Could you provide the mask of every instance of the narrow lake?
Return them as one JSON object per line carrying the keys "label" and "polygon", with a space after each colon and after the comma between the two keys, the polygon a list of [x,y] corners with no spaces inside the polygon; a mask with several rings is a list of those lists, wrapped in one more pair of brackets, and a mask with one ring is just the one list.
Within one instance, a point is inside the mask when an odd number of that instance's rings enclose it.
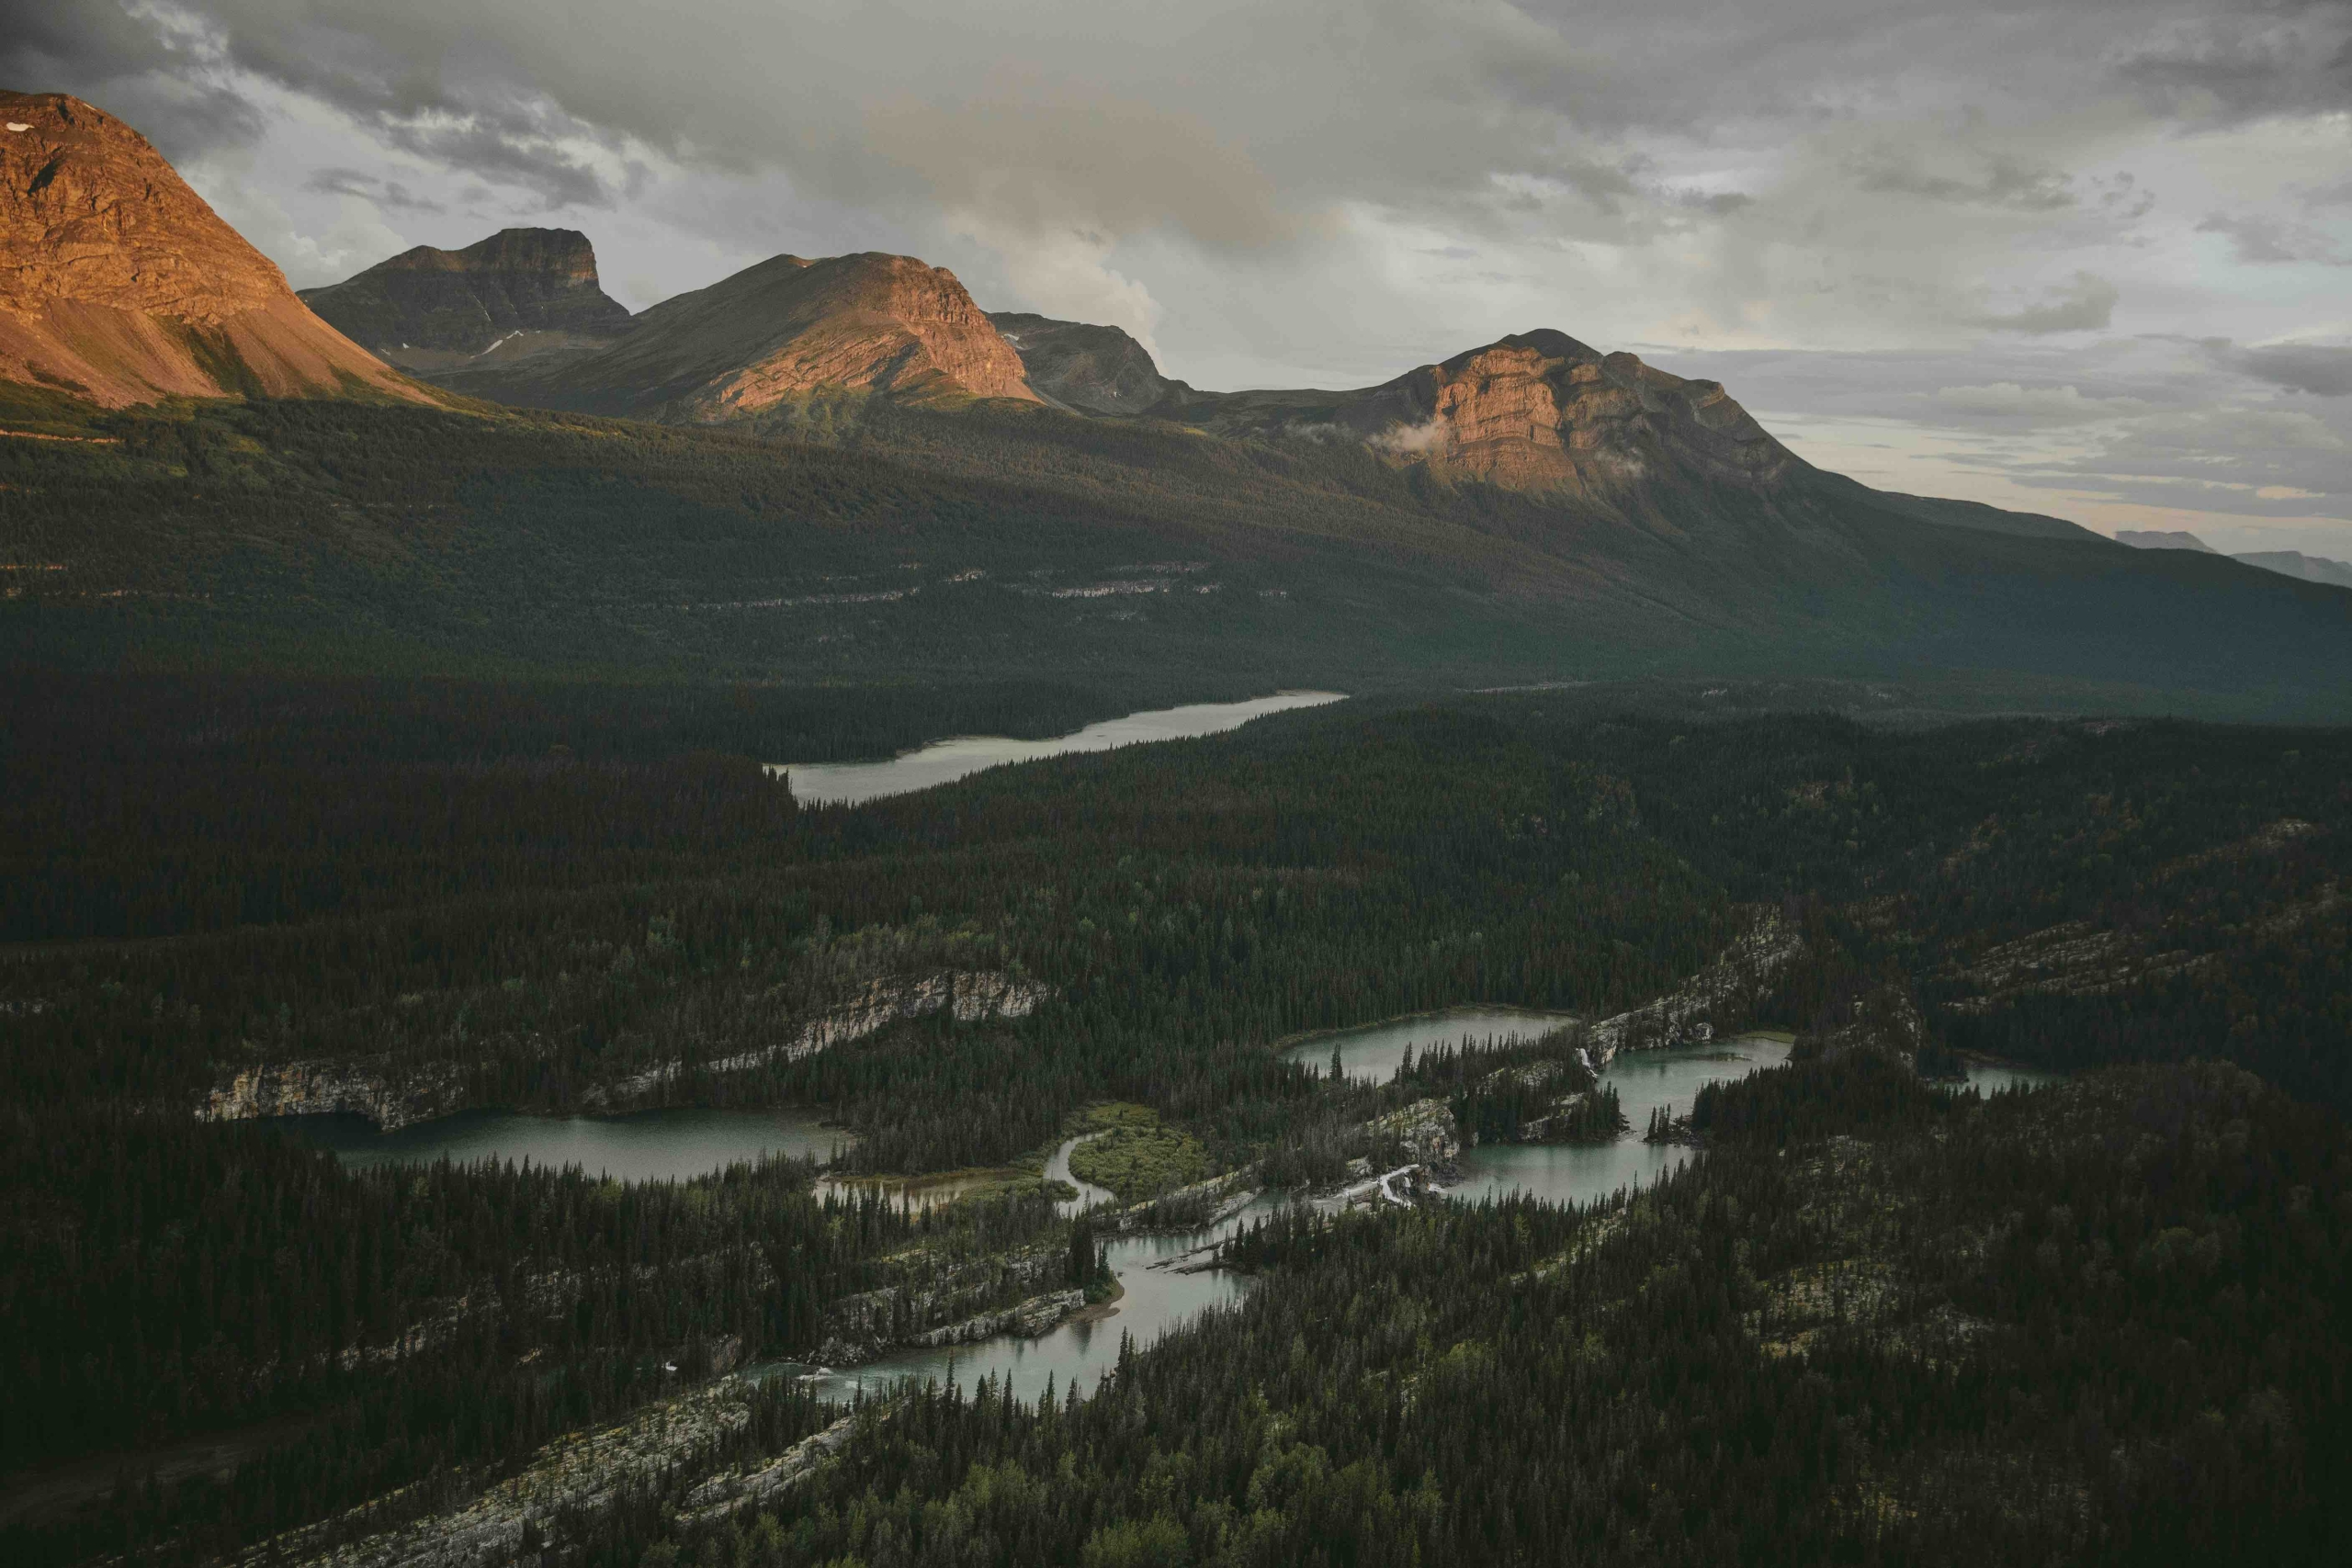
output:
{"label": "narrow lake", "polygon": [[1131,1336],[1139,1350],[1207,1310],[1240,1300],[1250,1281],[1221,1271],[1183,1273],[1152,1265],[1180,1261],[1183,1255],[1269,1212],[1272,1201],[1262,1200],[1216,1228],[1185,1236],[1159,1235],[1112,1239],[1105,1245],[1109,1262],[1125,1292],[1114,1314],[1097,1321],[1067,1322],[1033,1339],[1004,1336],[974,1344],[895,1353],[854,1369],[820,1370],[784,1361],[755,1369],[752,1375],[799,1375],[824,1399],[847,1400],[861,1388],[876,1394],[903,1379],[950,1381],[969,1389],[986,1376],[1011,1386],[1017,1397],[1033,1402],[1051,1386],[1058,1392],[1076,1382],[1082,1395],[1091,1395],[1100,1378],[1115,1366],[1123,1336]]}
{"label": "narrow lake", "polygon": [[1345,700],[1345,694],[1298,690],[1236,703],[1193,705],[1133,714],[1091,725],[1070,735],[1038,741],[988,736],[951,738],[887,761],[847,763],[771,763],[771,771],[786,773],[795,795],[803,802],[854,805],[944,784],[993,766],[1072,753],[1100,751],[1136,743],[1200,737],[1225,731],[1268,714]]}
{"label": "narrow lake", "polygon": [[1358,1081],[1385,1083],[1394,1076],[1408,1047],[1418,1055],[1440,1044],[1459,1045],[1465,1038],[1481,1045],[1513,1039],[1532,1039],[1572,1021],[1576,1015],[1515,1008],[1465,1007],[1405,1017],[1359,1028],[1319,1033],[1282,1052],[1285,1059],[1325,1071],[1336,1049],[1345,1076]]}
{"label": "narrow lake", "polygon": [[1489,1145],[1464,1152],[1459,1162],[1463,1179],[1446,1190],[1448,1197],[1470,1201],[1524,1193],[1558,1204],[1587,1202],[1634,1185],[1649,1186],[1686,1163],[1694,1151],[1679,1145],[1645,1145],[1639,1138],[1653,1109],[1666,1106],[1673,1114],[1687,1112],[1699,1089],[1707,1083],[1739,1077],[1785,1062],[1791,1047],[1787,1043],[1750,1035],[1698,1046],[1620,1054],[1600,1075],[1602,1082],[1615,1088],[1632,1130],[1612,1143],[1597,1145]]}
{"label": "narrow lake", "polygon": [[576,1164],[589,1174],[632,1181],[686,1179],[770,1155],[829,1161],[854,1139],[846,1130],[822,1126],[816,1112],[676,1108],[611,1117],[549,1118],[494,1111],[466,1111],[381,1134],[364,1117],[350,1114],[277,1118],[277,1123],[295,1138],[332,1151],[350,1168],[433,1162],[446,1157],[459,1165],[491,1159],[558,1168]]}

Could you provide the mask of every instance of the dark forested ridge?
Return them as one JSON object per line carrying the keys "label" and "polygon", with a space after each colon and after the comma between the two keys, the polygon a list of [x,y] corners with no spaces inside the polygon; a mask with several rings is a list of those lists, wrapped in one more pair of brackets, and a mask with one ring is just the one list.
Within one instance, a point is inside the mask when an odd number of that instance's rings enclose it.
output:
{"label": "dark forested ridge", "polygon": [[[1132,1358],[1093,1398],[1027,1406],[989,1392],[911,1398],[786,1508],[682,1530],[648,1506],[586,1555],[608,1564],[1204,1563],[2324,1562],[2346,1543],[2351,1360],[2352,1156],[2340,1122],[2225,1066],[2119,1071],[2041,1095],[1921,1100],[1908,1117],[1848,1105],[1844,1067],[1804,1080],[1810,1135],[1731,1143],[1653,1191],[1578,1213],[1522,1201],[1264,1225],[1228,1249],[1263,1279],[1246,1303]],[[1781,1073],[1750,1081],[1752,1099],[1792,1099]]]}
{"label": "dark forested ridge", "polygon": [[[568,1537],[566,1562],[1293,1560],[1579,1554],[1777,1560],[2154,1560],[2168,1540],[2289,1561],[2341,1526],[2345,1109],[2352,1103],[2351,741],[2339,730],[2014,717],[1931,721],[1919,689],[1649,684],[1355,702],[1264,718],[1228,735],[1042,762],[856,808],[805,806],[759,763],[782,746],[837,756],[989,715],[1035,734],[1097,716],[1125,691],[1076,684],[688,690],[421,678],[108,674],[13,686],[0,782],[0,1193],[7,1497],[70,1459],[130,1455],[116,1502],[0,1519],[13,1558],[204,1562],[298,1525],[340,1539],[459,1503],[564,1434],[667,1399],[728,1359],[810,1350],[853,1298],[885,1337],[1094,1279],[1091,1247],[1035,1195],[1038,1154],[1111,1100],[1146,1108],[1118,1167],[1139,1196],[1211,1171],[1292,1186],[1414,1158],[1374,1122],[1431,1102],[1465,1144],[1520,1137],[1584,1078],[1577,1032],[1521,1047],[1426,1052],[1388,1084],[1336,1083],[1272,1049],[1300,1032],[1469,1001],[1559,1009],[1596,1021],[1669,993],[1761,931],[1792,938],[1792,954],[1710,1015],[1828,1038],[1884,996],[1916,1003],[1928,1044],[2075,1070],[2144,1065],[1991,1105],[1923,1087],[1895,1055],[1830,1055],[1704,1097],[1689,1120],[1701,1164],[1629,1207],[1578,1216],[1527,1202],[1268,1228],[1232,1256],[1261,1277],[1248,1307],[1130,1359],[1108,1394],[1046,1413],[946,1395],[900,1403],[794,1500],[720,1524],[678,1523],[681,1491],[839,1418],[783,1386]],[[401,1102],[572,1110],[667,1103],[822,1106],[872,1172],[992,1168],[1001,1198],[921,1217],[812,1196],[807,1168],[778,1163],[675,1188],[498,1169],[347,1173],[255,1122],[197,1122],[232,1083],[321,1063]],[[135,1455],[214,1433],[252,1446],[232,1479],[141,1487]],[[1023,1007],[875,1009],[952,983]],[[1596,1095],[1558,1137],[1611,1136],[1615,1108]],[[806,1055],[775,1048],[852,1015],[870,1020]]]}
{"label": "dark forested ridge", "polygon": [[2038,705],[2334,718],[2352,705],[2352,596],[2217,559],[2130,551],[2096,538],[2029,536],[1926,520],[1920,507],[1820,477],[1768,492],[1698,486],[1587,506],[1392,468],[1356,443],[1213,438],[1174,425],[1093,421],[1041,409],[926,412],[845,395],[799,400],[753,431],[670,428],[523,411],[305,401],[170,405],[107,415],[44,402],[21,412],[77,440],[0,440],[0,652],[11,664],[777,682],[967,679],[976,667],[1015,680],[1219,690],[1316,684],[1343,689],[1724,671],[1896,678],[1954,673]]}

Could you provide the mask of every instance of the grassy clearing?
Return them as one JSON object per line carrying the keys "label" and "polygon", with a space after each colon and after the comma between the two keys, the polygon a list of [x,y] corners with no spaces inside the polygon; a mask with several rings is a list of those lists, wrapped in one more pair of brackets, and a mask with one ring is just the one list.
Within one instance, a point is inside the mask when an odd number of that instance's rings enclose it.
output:
{"label": "grassy clearing", "polygon": [[1074,1149],[1069,1162],[1073,1176],[1110,1190],[1124,1201],[1139,1201],[1206,1178],[1211,1173],[1206,1149],[1192,1135],[1160,1123],[1157,1113],[1145,1107],[1115,1103],[1090,1107],[1079,1116],[1080,1130],[1102,1133]]}

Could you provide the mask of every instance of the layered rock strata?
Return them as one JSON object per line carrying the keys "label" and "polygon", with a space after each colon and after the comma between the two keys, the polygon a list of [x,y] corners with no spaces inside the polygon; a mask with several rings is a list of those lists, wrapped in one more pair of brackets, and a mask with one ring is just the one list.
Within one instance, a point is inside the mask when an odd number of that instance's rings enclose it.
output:
{"label": "layered rock strata", "polygon": [[788,255],[769,259],[709,287],[663,301],[639,315],[627,336],[603,351],[497,391],[513,400],[679,422],[718,422],[746,418],[819,390],[862,392],[917,402],[954,402],[975,398],[1037,401],[1018,355],[951,273],[910,257],[870,253],[815,260]]}
{"label": "layered rock strata", "polygon": [[234,1073],[226,1083],[213,1089],[195,1111],[198,1121],[213,1122],[290,1115],[352,1114],[367,1117],[386,1133],[467,1108],[464,1069],[452,1063],[422,1063],[396,1072],[387,1061],[378,1059],[361,1062],[311,1060],[248,1066]]}
{"label": "layered rock strata", "polygon": [[1602,1066],[1620,1052],[1700,1043],[1750,1022],[1756,1002],[1778,973],[1804,952],[1803,938],[1773,909],[1758,913],[1747,931],[1708,966],[1653,1002],[1603,1021],[1592,1028],[1592,1053]]}
{"label": "layered rock strata", "polygon": [[62,94],[0,93],[0,380],[35,384],[115,408],[171,396],[376,394],[422,400],[426,394],[314,315],[292,292],[279,270],[216,214],[136,130],[79,99]]}
{"label": "layered rock strata", "polygon": [[[700,1064],[700,1071],[732,1074],[797,1060],[872,1034],[891,1024],[946,1011],[958,1022],[971,1023],[992,1018],[1026,1018],[1051,992],[1046,987],[995,971],[938,973],[915,978],[876,978],[856,997],[803,1022],[789,1039],[770,1046]],[[688,1069],[681,1058],[638,1074],[620,1088],[623,1098],[641,1094],[683,1077]]]}
{"label": "layered rock strata", "polygon": [[1554,330],[1508,336],[1374,388],[1344,392],[1287,391],[1173,395],[1154,412],[1222,434],[1299,439],[1356,438],[1398,464],[1422,466],[1444,478],[1478,479],[1511,489],[1605,498],[1647,480],[1765,487],[1809,468],[1769,434],[1716,382],[1678,378],[1624,352],[1604,354]]}
{"label": "layered rock strata", "polygon": [[457,252],[419,245],[336,285],[301,291],[300,299],[347,337],[406,369],[441,370],[494,354],[510,358],[556,346],[597,347],[627,333],[632,324],[629,310],[602,291],[594,248],[585,235],[573,230],[511,228]]}

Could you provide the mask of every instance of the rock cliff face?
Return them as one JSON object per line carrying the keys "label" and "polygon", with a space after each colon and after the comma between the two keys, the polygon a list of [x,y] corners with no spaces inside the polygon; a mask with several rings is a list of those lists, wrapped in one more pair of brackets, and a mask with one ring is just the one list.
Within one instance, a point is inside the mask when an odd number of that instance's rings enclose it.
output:
{"label": "rock cliff face", "polygon": [[[871,980],[856,997],[805,1021],[789,1039],[765,1048],[703,1063],[704,1070],[720,1073],[748,1071],[776,1062],[789,1062],[870,1035],[895,1022],[947,1011],[959,1022],[1028,1016],[1050,992],[998,971],[942,972],[914,978],[888,977]],[[622,1096],[641,1094],[684,1075],[685,1066],[682,1059],[640,1073],[621,1086]]]}
{"label": "rock cliff face", "polygon": [[1019,357],[951,273],[907,256],[863,254],[812,261],[786,254],[761,263],[707,288],[674,298],[640,313],[626,338],[588,357],[502,384],[485,380],[479,389],[508,400],[684,423],[725,421],[752,416],[796,396],[822,389],[864,391],[915,402],[954,402],[969,397],[1036,400]]}
{"label": "rock cliff face", "polygon": [[1603,1021],[1592,1029],[1592,1051],[1598,1066],[1605,1066],[1620,1052],[1701,1043],[1750,1022],[1756,1002],[1777,975],[1804,952],[1803,939],[1774,909],[1760,909],[1748,930],[1712,964],[1670,992],[1639,1008]]}
{"label": "rock cliff face", "polygon": [[212,1089],[195,1113],[198,1121],[223,1121],[300,1114],[356,1114],[367,1117],[387,1132],[467,1108],[462,1070],[449,1064],[428,1065],[395,1074],[385,1061],[345,1062],[312,1060],[249,1067],[234,1074],[227,1083]]}
{"label": "rock cliff face", "polygon": [[377,1533],[366,1533],[371,1518],[364,1508],[286,1534],[236,1560],[239,1563],[295,1562],[312,1568],[543,1568],[573,1560],[617,1507],[666,1493],[677,1523],[707,1522],[780,1496],[818,1472],[860,1427],[890,1418],[888,1407],[847,1416],[763,1461],[715,1466],[710,1456],[751,1424],[753,1385],[741,1377],[724,1377],[682,1396],[645,1405],[619,1424],[568,1434],[540,1449],[522,1470],[441,1510]]}
{"label": "rock cliff face", "polygon": [[1560,333],[1545,330],[1505,338],[1374,388],[1346,392],[1178,393],[1154,411],[1222,434],[1316,439],[1352,435],[1398,463],[1424,465],[1442,477],[1474,479],[1517,490],[1558,492],[1603,499],[1644,481],[1768,486],[1806,468],[1713,382],[1679,378],[1625,353],[1602,354]]}
{"label": "rock cliff face", "polygon": [[1163,377],[1145,346],[1120,328],[1069,321],[1021,312],[989,312],[988,319],[1019,354],[1030,386],[1044,398],[1075,411],[1101,414],[1140,414],[1189,388]]}
{"label": "rock cliff face", "polygon": [[68,95],[0,93],[0,379],[44,385],[115,408],[172,395],[377,393],[422,400],[425,394],[316,317],[291,291],[279,270],[217,216],[143,138],[122,122]]}
{"label": "rock cliff face", "polygon": [[302,291],[300,297],[315,312],[348,337],[398,366],[419,371],[444,369],[496,351],[508,355],[556,346],[598,347],[629,330],[631,314],[601,289],[594,248],[585,235],[571,230],[509,229],[458,252],[420,246],[390,258],[337,285]]}

